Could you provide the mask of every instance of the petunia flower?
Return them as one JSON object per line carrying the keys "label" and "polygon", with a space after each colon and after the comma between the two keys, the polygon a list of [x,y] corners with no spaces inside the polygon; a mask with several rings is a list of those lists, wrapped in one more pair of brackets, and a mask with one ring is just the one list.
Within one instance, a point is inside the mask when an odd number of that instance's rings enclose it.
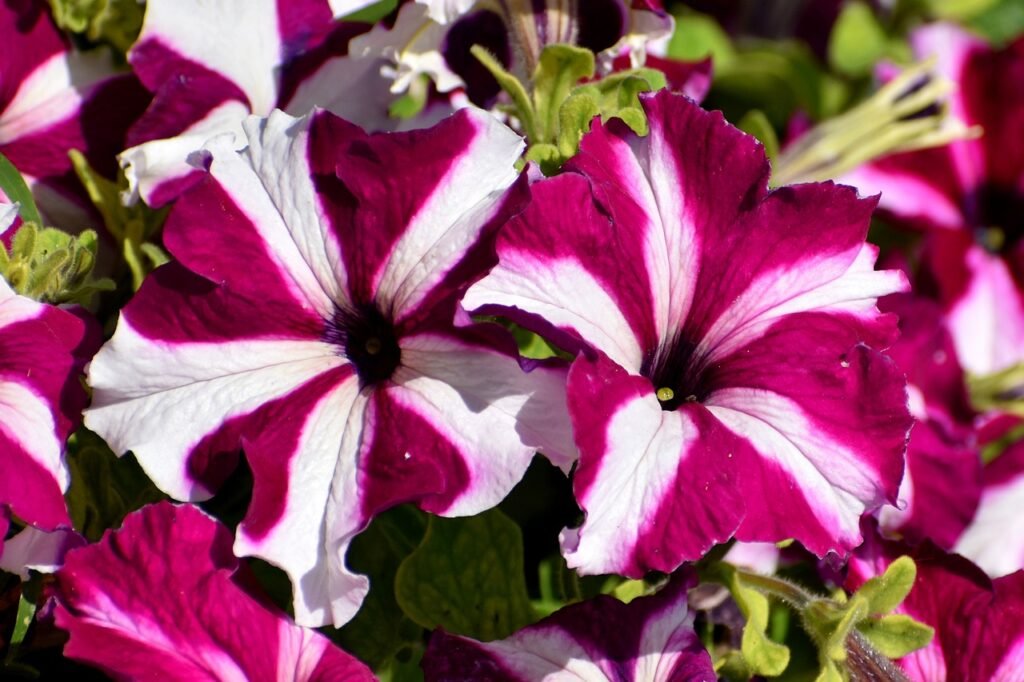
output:
{"label": "petunia flower", "polygon": [[[957,541],[954,550],[973,561],[993,578],[1003,576],[1024,569],[1024,517],[1021,513],[1021,504],[1024,499],[1024,441],[1018,438],[993,460],[985,465],[983,472],[983,487],[976,515]],[[982,428],[982,441],[991,442],[1022,426],[1020,418],[1003,417],[992,420]]]}
{"label": "petunia flower", "polygon": [[133,190],[150,205],[162,205],[179,194],[196,175],[187,158],[213,136],[230,131],[241,148],[244,141],[240,125],[249,114],[268,116],[276,107],[299,116],[318,105],[365,126],[378,127],[387,123],[388,84],[380,75],[378,62],[370,60],[355,62],[347,59],[349,39],[369,28],[364,24],[334,22],[328,0],[229,0],[225,2],[205,2],[198,0],[149,0],[140,36],[127,57],[139,79],[154,95],[153,104],[129,132],[128,149],[119,156]]}
{"label": "petunia flower", "polygon": [[562,549],[570,566],[585,572],[641,576],[650,569],[668,572],[733,536],[746,541],[798,540],[817,555],[854,548],[860,541],[860,513],[896,500],[909,422],[903,376],[880,351],[894,338],[894,318],[877,313],[876,298],[907,286],[901,272],[873,270],[877,250],[864,241],[874,201],[858,198],[854,190],[826,183],[767,190],[768,165],[761,147],[751,138],[680,96],[663,93],[643,98],[651,133],[642,139],[618,124],[594,125],[565,174],[531,186],[533,201],[498,237],[499,266],[466,293],[466,308],[506,316],[570,350],[581,349],[568,374],[569,407],[580,458],[572,485],[586,520],[562,534]]}
{"label": "petunia flower", "polygon": [[145,108],[148,96],[131,75],[116,75],[109,55],[100,49],[85,53],[74,50],[65,35],[54,25],[47,1],[29,0],[25,2],[5,3],[0,9],[0,39],[4,47],[0,60],[0,151],[25,175],[46,220],[66,228],[95,227],[98,217],[90,214],[91,204],[75,175],[68,153],[72,148],[82,151],[95,169],[110,177],[117,173],[113,157],[122,148],[127,127]]}
{"label": "petunia flower", "polygon": [[52,573],[59,569],[67,552],[87,544],[86,538],[69,528],[61,528],[51,531],[43,531],[31,526],[26,527],[10,538],[3,540],[9,520],[5,517],[4,508],[0,507],[0,569],[19,576],[24,580],[28,580],[30,570],[45,573]]}
{"label": "petunia flower", "polygon": [[975,418],[951,336],[945,325],[940,307],[934,302],[912,294],[895,294],[882,299],[879,309],[899,316],[900,338],[887,352],[907,376],[910,412],[916,419],[908,446],[906,470],[899,491],[900,508],[885,506],[879,512],[880,526],[886,533],[899,535],[912,543],[928,538],[944,549],[950,550],[974,516],[982,490],[980,449],[974,424]]}
{"label": "petunia flower", "polygon": [[567,606],[547,618],[502,640],[485,643],[439,631],[433,634],[421,664],[427,681],[464,682],[487,679],[496,682],[533,682],[539,680],[569,679],[590,681],[638,682],[642,680],[685,680],[689,682],[717,680],[710,657],[693,628],[694,614],[688,610],[687,591],[694,583],[692,575],[676,577],[655,595],[636,598],[627,605],[605,594],[581,603]]}
{"label": "petunia flower", "polygon": [[1024,184],[1024,145],[1019,134],[1024,115],[1024,38],[998,51],[953,25],[938,24],[919,29],[910,36],[913,49],[918,58],[935,57],[938,72],[959,86],[950,100],[951,114],[968,125],[982,127],[981,138],[962,140],[940,148],[887,156],[842,178],[866,192],[881,191],[880,210],[895,222],[927,231],[922,263],[923,273],[920,291],[936,296],[947,315],[961,364],[969,371],[984,375],[1024,361],[1024,235]]}
{"label": "petunia flower", "polygon": [[208,146],[209,175],[176,202],[165,225],[164,244],[177,261],[156,271],[122,312],[114,336],[91,364],[89,377],[95,393],[85,421],[119,453],[131,449],[155,483],[174,498],[194,500],[208,496],[231,470],[242,444],[255,480],[252,502],[235,540],[236,553],[262,557],[287,571],[294,585],[296,620],[305,625],[347,622],[359,607],[369,583],[344,565],[346,546],[377,512],[400,502],[417,502],[425,511],[466,516],[493,506],[518,482],[537,448],[567,468],[574,454],[565,403],[565,367],[519,368],[514,346],[491,325],[472,325],[455,300],[493,261],[493,233],[524,203],[526,184],[512,167],[524,147],[520,138],[485,113],[465,110],[427,131],[371,135],[324,111],[299,120],[280,112],[245,123],[246,151],[236,154],[231,140],[219,137]]}
{"label": "petunia flower", "polygon": [[[0,277],[0,507],[6,506],[26,524],[44,530],[71,525],[63,495],[69,485],[69,474],[63,455],[64,443],[81,416],[86,397],[80,379],[91,341],[85,322],[70,312],[19,295]],[[4,232],[15,218],[12,212],[3,210],[0,231]]]}
{"label": "petunia flower", "polygon": [[850,563],[846,589],[855,590],[868,579],[883,573],[886,567],[899,556],[909,554],[916,564],[917,574],[914,586],[905,600],[896,610],[935,628],[932,643],[897,661],[913,682],[940,682],[966,680],[981,682],[1012,682],[1020,679],[1024,646],[1024,570],[992,581],[976,566],[961,556],[945,553],[928,541],[914,547],[881,539],[869,528],[864,546],[857,550]]}
{"label": "petunia flower", "polygon": [[69,552],[64,566],[57,574],[56,624],[71,634],[63,654],[101,668],[119,680],[150,680],[157,673],[162,681],[220,680],[369,681],[376,679],[365,665],[333,645],[321,634],[296,626],[286,615],[247,592],[245,577],[231,551],[231,532],[196,508],[161,502],[127,516],[120,530],[108,531],[100,543]]}

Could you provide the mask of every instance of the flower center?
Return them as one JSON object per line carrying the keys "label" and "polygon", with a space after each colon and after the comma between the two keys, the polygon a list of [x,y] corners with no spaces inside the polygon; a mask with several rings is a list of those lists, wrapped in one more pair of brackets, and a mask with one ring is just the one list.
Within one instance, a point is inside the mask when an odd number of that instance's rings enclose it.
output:
{"label": "flower center", "polygon": [[1024,195],[1015,189],[998,186],[994,184],[986,184],[967,197],[967,209],[968,217],[975,226],[974,235],[977,244],[992,254],[1003,255],[1010,253],[1024,237]]}
{"label": "flower center", "polygon": [[369,386],[391,378],[401,361],[401,349],[392,323],[374,304],[363,304],[352,310],[338,309],[333,318],[328,324],[325,334],[326,340],[338,346],[342,354],[353,364],[362,386]]}
{"label": "flower center", "polygon": [[700,402],[710,393],[709,372],[705,371],[702,360],[695,354],[696,344],[678,335],[673,340],[648,355],[641,367],[641,374],[651,380],[656,389],[656,395],[663,410],[671,411],[688,402]]}

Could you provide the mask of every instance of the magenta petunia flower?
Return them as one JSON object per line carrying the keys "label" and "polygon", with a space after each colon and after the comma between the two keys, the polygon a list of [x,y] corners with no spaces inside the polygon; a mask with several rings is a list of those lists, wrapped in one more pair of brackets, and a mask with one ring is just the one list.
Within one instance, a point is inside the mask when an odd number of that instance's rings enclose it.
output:
{"label": "magenta petunia flower", "polygon": [[[17,294],[0,277],[0,507],[6,506],[25,523],[44,530],[71,525],[63,495],[69,484],[69,474],[63,456],[64,442],[80,419],[86,396],[80,382],[81,372],[93,341],[83,320],[71,313]],[[8,224],[15,216],[5,211],[4,220]],[[0,233],[9,225],[0,225]]]}
{"label": "magenta petunia flower", "polygon": [[[1021,503],[1024,498],[1024,440],[1018,440],[1007,447],[997,458],[985,465],[983,472],[983,487],[976,515],[957,541],[954,550],[972,560],[992,577],[1000,577],[1024,568],[1024,517],[1021,513]],[[993,420],[982,429],[982,442],[990,442],[1007,435],[1009,431],[1020,428],[1024,423],[1020,418],[1004,416]]]}
{"label": "magenta petunia flower", "polygon": [[880,539],[873,531],[865,532],[867,542],[858,549],[850,563],[846,589],[855,590],[868,579],[883,573],[890,563],[901,555],[911,555],[917,566],[916,581],[907,598],[896,610],[935,628],[935,636],[930,644],[899,660],[899,664],[913,682],[949,682],[967,680],[982,682],[1016,682],[1024,669],[1024,570],[992,581],[976,566],[961,556],[945,553],[927,541],[916,547]]}
{"label": "magenta petunia flower", "polygon": [[565,607],[549,617],[502,640],[484,643],[438,631],[434,633],[421,663],[427,681],[464,682],[487,679],[496,682],[528,682],[551,679],[628,682],[647,680],[684,680],[693,682],[717,680],[710,657],[693,628],[694,614],[688,610],[687,591],[695,582],[692,575],[674,577],[672,582],[651,596],[637,598],[627,604],[605,595]]}
{"label": "magenta petunia flower", "polygon": [[565,367],[520,368],[513,343],[493,325],[472,325],[455,300],[493,261],[493,234],[525,201],[526,183],[512,167],[524,147],[520,138],[485,113],[465,111],[426,131],[371,135],[324,111],[299,120],[280,112],[246,124],[247,150],[236,154],[230,140],[220,138],[209,145],[209,175],[175,203],[165,227],[164,244],[178,261],[156,271],[122,312],[114,337],[92,363],[89,375],[95,393],[85,421],[119,453],[131,449],[158,486],[179,500],[206,497],[234,467],[234,452],[243,444],[255,481],[252,503],[234,545],[240,555],[258,555],[286,570],[294,583],[296,620],[303,624],[345,623],[356,612],[369,584],[343,564],[346,546],[379,510],[412,500],[428,511],[448,515],[474,514],[494,505],[518,482],[537,448],[567,468],[574,456],[565,401]]}
{"label": "magenta petunia flower", "polygon": [[[375,70],[380,65],[370,60],[355,65],[346,59],[349,39],[369,28],[365,25],[334,22],[328,0],[233,0],[213,3],[194,0],[152,0],[148,2],[142,32],[129,53],[129,61],[142,83],[155,94],[153,104],[129,132],[128,148],[120,157],[132,186],[149,205],[161,205],[173,198],[195,177],[187,157],[219,133],[234,132],[239,148],[243,145],[242,122],[249,114],[268,116],[276,107],[298,116],[308,113],[313,106],[322,106],[363,125],[378,125],[387,120],[388,84]],[[349,96],[358,90],[360,97]]]}
{"label": "magenta petunia flower", "polygon": [[881,300],[879,309],[899,315],[900,338],[887,352],[907,376],[910,412],[916,419],[908,446],[906,470],[899,491],[899,509],[887,506],[880,509],[879,518],[883,530],[914,542],[927,538],[946,550],[951,549],[975,514],[981,493],[981,459],[974,422],[975,418],[951,336],[945,325],[941,309],[935,302],[911,294],[896,294]]}
{"label": "magenta petunia flower", "polygon": [[643,98],[652,132],[642,139],[616,123],[594,126],[564,174],[532,186],[533,203],[500,234],[498,266],[466,294],[466,308],[506,315],[571,349],[583,348],[568,374],[569,406],[580,456],[573,487],[586,518],[581,528],[565,530],[561,544],[570,566],[587,573],[614,572],[636,577],[651,569],[669,571],[733,536],[750,542],[797,538],[816,554],[850,549],[860,543],[860,513],[896,499],[910,419],[902,375],[881,352],[895,334],[895,319],[877,313],[875,298],[906,287],[901,272],[873,270],[877,250],[863,241],[874,202],[858,198],[853,189],[818,183],[767,191],[768,165],[761,147],[751,138],[681,96],[661,93]]}
{"label": "magenta petunia flower", "polygon": [[368,682],[375,679],[369,669],[318,633],[296,626],[286,615],[246,592],[247,575],[242,573],[232,552],[230,531],[195,508],[162,502],[129,515],[120,530],[108,532],[98,544],[71,551],[57,577],[56,624],[71,634],[63,654],[101,668],[120,680],[149,680],[157,670],[161,680],[188,682],[199,680],[293,680],[297,682]]}
{"label": "magenta petunia flower", "polygon": [[842,179],[868,192],[881,191],[880,209],[893,220],[928,231],[922,264],[924,274],[920,289],[936,296],[947,315],[961,364],[972,373],[990,373],[1024,361],[1024,183],[1024,147],[1019,132],[1024,122],[1024,38],[998,51],[956,27],[942,24],[918,29],[910,39],[918,58],[936,57],[938,72],[959,86],[950,100],[951,113],[967,124],[982,127],[981,138],[958,141],[944,147],[889,156],[853,172]]}
{"label": "magenta petunia flower", "polygon": [[98,217],[90,215],[92,205],[76,177],[67,152],[72,149],[82,150],[94,168],[112,177],[117,169],[113,156],[122,149],[125,133],[129,125],[144,109],[148,100],[145,92],[132,76],[116,75],[110,55],[101,49],[86,53],[73,50],[67,38],[54,24],[50,16],[49,4],[41,0],[29,0],[25,2],[5,3],[0,9],[0,42],[4,47],[0,62],[0,150],[25,176],[46,219],[65,228],[95,227]]}

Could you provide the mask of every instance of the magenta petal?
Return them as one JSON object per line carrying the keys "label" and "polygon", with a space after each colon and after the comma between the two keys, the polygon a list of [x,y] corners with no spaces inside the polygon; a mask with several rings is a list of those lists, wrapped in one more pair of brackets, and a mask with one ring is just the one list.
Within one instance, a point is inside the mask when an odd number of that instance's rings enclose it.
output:
{"label": "magenta petal", "polygon": [[162,679],[183,681],[236,679],[373,680],[371,672],[355,659],[337,649],[322,635],[300,628],[247,593],[236,581],[237,560],[231,554],[231,537],[228,530],[193,507],[159,503],[129,516],[120,530],[108,533],[98,544],[69,552],[64,568],[57,573],[57,624],[71,633],[64,655],[102,668],[120,680],[149,680],[157,669]]}
{"label": "magenta petal", "polygon": [[693,629],[693,615],[687,611],[687,591],[694,581],[690,575],[676,577],[655,595],[634,599],[628,605],[606,595],[565,607],[551,616],[502,640],[484,643],[438,631],[432,637],[422,662],[426,681],[465,682],[487,679],[497,682],[530,682],[562,676],[593,682],[637,682],[655,679],[707,682],[717,679],[710,658]]}

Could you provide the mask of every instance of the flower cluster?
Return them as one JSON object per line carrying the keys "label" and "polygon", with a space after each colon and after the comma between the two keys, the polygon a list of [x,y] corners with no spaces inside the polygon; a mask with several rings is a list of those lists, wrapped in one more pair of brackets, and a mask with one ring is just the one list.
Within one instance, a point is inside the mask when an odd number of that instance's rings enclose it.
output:
{"label": "flower cluster", "polygon": [[[218,0],[23,1],[0,8],[0,191],[0,628],[5,672],[74,678],[90,666],[120,680],[529,680],[1018,679],[1024,643],[1024,278],[1024,38],[985,39],[953,24],[854,3],[829,15],[830,45],[818,54],[750,43],[685,4],[643,0]],[[815,73],[816,105],[761,81]]]}

